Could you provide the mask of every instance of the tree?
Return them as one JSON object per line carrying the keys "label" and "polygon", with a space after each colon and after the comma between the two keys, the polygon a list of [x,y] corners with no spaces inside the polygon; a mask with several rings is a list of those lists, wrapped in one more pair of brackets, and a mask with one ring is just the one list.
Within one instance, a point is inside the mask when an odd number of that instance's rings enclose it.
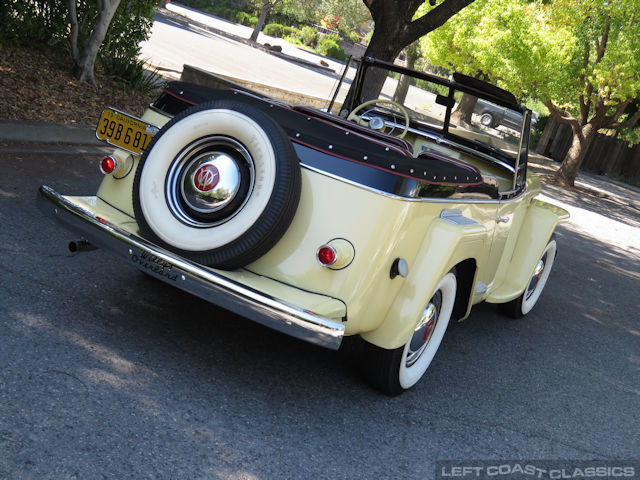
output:
{"label": "tree", "polygon": [[258,20],[250,37],[249,40],[253,42],[256,42],[259,34],[264,26],[268,13],[279,4],[281,0],[262,0],[257,6],[259,14],[258,16]]}
{"label": "tree", "polygon": [[72,55],[75,65],[75,76],[80,81],[85,81],[91,83],[95,83],[94,76],[94,67],[96,58],[101,45],[107,33],[109,26],[120,3],[120,0],[97,0],[98,11],[98,15],[89,38],[81,52],[78,47],[78,40],[79,28],[76,4],[76,0],[69,0],[70,32],[70,40]]}
{"label": "tree", "polygon": [[258,11],[258,21],[250,37],[250,41],[256,41],[266,22],[267,16],[272,12],[277,12],[301,22],[312,23],[319,23],[321,19],[327,16],[336,16],[341,17],[341,26],[349,31],[353,31],[370,18],[368,10],[364,6],[361,0],[257,0],[252,3]]}
{"label": "tree", "polygon": [[640,112],[628,108],[640,100],[640,20],[636,0],[580,0],[557,0],[551,1],[503,0],[499,2],[477,0],[475,4],[427,37],[422,46],[430,62],[470,75],[482,74],[521,98],[533,97],[542,101],[555,119],[571,126],[573,134],[572,144],[555,177],[560,184],[572,186],[589,147],[599,129],[618,130],[635,126],[640,120]]}
{"label": "tree", "polygon": [[402,49],[433,30],[441,26],[450,18],[475,0],[442,0],[438,6],[435,0],[430,0],[430,6],[426,9],[424,0],[363,0],[364,4],[368,8],[375,23],[375,29],[367,50],[366,54],[383,60],[392,61],[398,56]]}
{"label": "tree", "polygon": [[[462,9],[470,4],[475,0],[442,0],[438,5],[436,0],[430,0],[428,4],[421,0],[363,0],[364,4],[368,8],[375,23],[375,28],[365,54],[374,57],[391,62],[395,60],[402,50],[425,35],[441,26]],[[370,75],[364,91],[364,99],[377,97],[385,80],[384,72],[380,71],[378,75]],[[353,92],[349,92],[347,99],[351,98]]]}
{"label": "tree", "polygon": [[76,76],[80,80],[94,83],[94,67],[97,57],[101,60],[118,58],[121,65],[136,61],[140,42],[147,38],[153,22],[153,8],[158,0],[4,0],[0,4],[0,42],[13,42],[29,45],[45,45],[53,49],[64,51],[70,50]]}
{"label": "tree", "polygon": [[256,41],[266,22],[267,17],[271,12],[276,11],[292,18],[314,22],[318,20],[318,6],[316,0],[257,0],[252,2],[258,11],[258,20],[251,35],[249,40],[254,42]]}
{"label": "tree", "polygon": [[[640,21],[637,3],[633,1],[598,2],[591,0],[583,4],[571,5],[567,10],[566,22],[574,31],[578,43],[574,60],[579,69],[577,75],[578,84],[574,86],[574,96],[577,92],[577,108],[567,108],[554,102],[554,98],[544,100],[545,105],[556,119],[571,126],[573,134],[572,144],[554,179],[561,183],[572,186],[590,145],[598,131],[603,129],[616,130],[634,127],[640,120],[640,110],[632,115],[627,114],[627,108],[640,100],[640,80],[637,75],[640,70]],[[572,18],[572,14],[582,17]]]}

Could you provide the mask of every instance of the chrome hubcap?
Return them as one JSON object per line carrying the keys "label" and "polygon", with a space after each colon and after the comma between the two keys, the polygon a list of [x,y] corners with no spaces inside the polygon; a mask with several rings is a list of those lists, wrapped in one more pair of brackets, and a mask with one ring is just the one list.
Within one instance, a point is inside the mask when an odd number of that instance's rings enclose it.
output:
{"label": "chrome hubcap", "polygon": [[204,213],[211,213],[222,209],[232,201],[240,189],[241,178],[240,169],[234,159],[225,153],[215,152],[204,154],[198,157],[185,169],[180,182],[182,196],[188,206],[196,211]]}
{"label": "chrome hubcap", "polygon": [[439,290],[433,297],[423,312],[410,341],[406,358],[406,366],[409,367],[415,363],[420,357],[428,345],[436,326],[439,316],[442,299],[442,294]]}
{"label": "chrome hubcap", "polygon": [[250,155],[243,145],[229,137],[212,136],[199,139],[189,145],[177,156],[168,173],[165,189],[168,206],[176,218],[187,225],[202,228],[207,228],[226,222],[242,210],[252,192],[255,180],[254,164]]}

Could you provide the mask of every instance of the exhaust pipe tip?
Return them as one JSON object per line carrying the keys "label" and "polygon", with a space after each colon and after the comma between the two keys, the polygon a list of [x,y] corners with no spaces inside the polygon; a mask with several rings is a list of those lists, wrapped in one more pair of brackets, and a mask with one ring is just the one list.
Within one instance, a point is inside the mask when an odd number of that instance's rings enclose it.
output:
{"label": "exhaust pipe tip", "polygon": [[77,240],[75,241],[71,241],[68,246],[70,252],[74,253],[81,252],[96,250],[98,248],[86,240]]}

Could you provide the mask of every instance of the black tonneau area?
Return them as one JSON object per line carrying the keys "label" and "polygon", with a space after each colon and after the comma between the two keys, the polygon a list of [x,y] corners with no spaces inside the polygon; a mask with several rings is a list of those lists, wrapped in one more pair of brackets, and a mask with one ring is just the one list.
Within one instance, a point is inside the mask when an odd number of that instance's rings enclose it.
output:
{"label": "black tonneau area", "polygon": [[280,102],[255,93],[236,90],[219,90],[183,82],[170,82],[153,106],[171,115],[176,115],[189,107],[209,101],[224,100],[249,103],[273,117],[290,138],[294,142],[342,159],[368,165],[401,176],[436,185],[478,185],[482,183],[481,173],[473,166],[441,155],[423,154],[416,159],[401,141],[400,145],[394,138],[366,129],[353,127],[343,119],[334,122],[329,114],[315,115],[307,108],[293,108]]}

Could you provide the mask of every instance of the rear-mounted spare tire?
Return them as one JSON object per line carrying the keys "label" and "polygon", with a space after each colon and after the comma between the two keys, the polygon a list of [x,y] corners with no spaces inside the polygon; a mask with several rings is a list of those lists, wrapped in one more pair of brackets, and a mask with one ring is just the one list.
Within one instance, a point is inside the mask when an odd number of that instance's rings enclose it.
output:
{"label": "rear-mounted spare tire", "polygon": [[260,258],[278,242],[291,223],[299,202],[301,185],[301,175],[298,159],[287,135],[273,119],[259,109],[241,102],[222,100],[204,103],[184,111],[167,123],[155,137],[140,160],[133,183],[133,207],[142,236],[182,256],[205,265],[228,270],[239,268]]}

